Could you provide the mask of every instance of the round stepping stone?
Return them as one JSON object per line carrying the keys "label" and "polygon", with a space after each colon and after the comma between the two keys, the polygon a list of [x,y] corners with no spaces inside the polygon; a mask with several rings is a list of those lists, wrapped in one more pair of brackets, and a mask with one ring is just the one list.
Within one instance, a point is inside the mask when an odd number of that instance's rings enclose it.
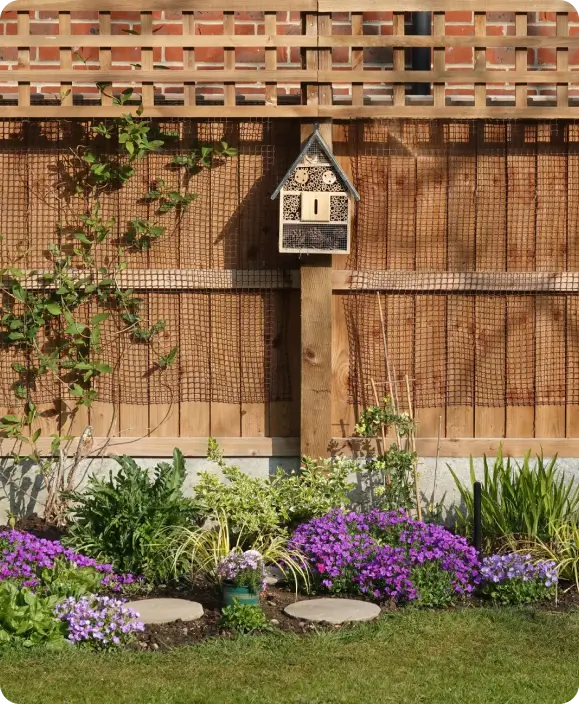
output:
{"label": "round stepping stone", "polygon": [[350,599],[330,598],[315,599],[300,601],[291,604],[284,609],[285,613],[289,616],[301,620],[313,622],[325,622],[336,625],[348,622],[369,621],[379,617],[380,609],[377,605],[362,601]]}
{"label": "round stepping stone", "polygon": [[140,615],[140,620],[146,624],[154,624],[169,623],[177,620],[188,621],[196,620],[202,617],[204,613],[202,605],[196,602],[182,599],[168,598],[155,598],[129,602],[125,606],[134,610]]}

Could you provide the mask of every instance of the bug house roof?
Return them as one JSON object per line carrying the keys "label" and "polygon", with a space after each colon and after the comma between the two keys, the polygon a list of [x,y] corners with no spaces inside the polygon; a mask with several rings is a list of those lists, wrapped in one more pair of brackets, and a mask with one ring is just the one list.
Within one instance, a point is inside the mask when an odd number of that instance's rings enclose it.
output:
{"label": "bug house roof", "polygon": [[278,197],[285,184],[299,166],[309,158],[323,155],[327,160],[327,165],[333,169],[345,188],[356,201],[360,201],[360,196],[337,161],[334,155],[319,133],[319,128],[317,124],[311,136],[305,143],[296,159],[283,178],[270,198],[274,200]]}

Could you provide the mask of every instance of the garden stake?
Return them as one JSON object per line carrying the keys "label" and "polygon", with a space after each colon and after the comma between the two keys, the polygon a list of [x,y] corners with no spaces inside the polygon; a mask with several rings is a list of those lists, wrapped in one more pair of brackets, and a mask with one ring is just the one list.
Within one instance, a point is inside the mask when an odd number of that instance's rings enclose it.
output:
{"label": "garden stake", "polygon": [[[420,499],[419,478],[417,470],[416,447],[415,429],[413,429],[409,437],[410,449],[415,455],[413,463],[413,472],[415,485],[415,489],[417,513],[417,517],[419,521],[422,521],[422,512]],[[405,377],[405,381],[407,396],[408,406],[410,418],[414,421],[414,417],[412,400],[408,375],[406,373]]]}
{"label": "garden stake", "polygon": [[[384,425],[381,425],[382,446],[382,450],[379,449],[379,454],[384,454],[386,450],[385,451],[386,445],[386,441]],[[373,390],[376,405],[380,407],[380,403],[375,383],[374,379],[372,377],[371,383]]]}
{"label": "garden stake", "polygon": [[481,508],[482,498],[482,487],[480,481],[475,481],[473,487],[474,509],[474,523],[473,540],[474,546],[479,556],[482,552],[482,512]]}
{"label": "garden stake", "polygon": [[[392,382],[392,373],[389,360],[388,349],[385,326],[380,294],[378,291],[377,296],[380,320],[385,359],[386,368],[391,398],[395,412],[398,412],[397,403],[397,391]],[[400,437],[396,428],[396,437],[398,449],[402,449],[401,444]]]}

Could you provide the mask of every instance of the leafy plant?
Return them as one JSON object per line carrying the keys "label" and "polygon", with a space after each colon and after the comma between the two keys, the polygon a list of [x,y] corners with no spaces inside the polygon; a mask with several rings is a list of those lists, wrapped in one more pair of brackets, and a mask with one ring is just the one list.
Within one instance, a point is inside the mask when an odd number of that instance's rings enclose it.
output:
{"label": "leafy plant", "polygon": [[286,538],[278,535],[265,534],[257,537],[252,533],[250,537],[243,527],[235,534],[230,531],[228,516],[221,511],[212,521],[210,525],[193,530],[184,527],[174,532],[171,548],[175,569],[179,570],[181,565],[186,564],[190,575],[193,579],[200,577],[216,585],[221,583],[222,577],[220,566],[225,558],[234,553],[242,553],[245,548],[259,552],[266,566],[272,565],[277,567],[289,580],[293,581],[297,590],[299,583],[309,589],[309,575],[307,562],[299,550],[288,546]]}
{"label": "leafy plant", "polygon": [[221,628],[232,630],[240,634],[245,634],[252,633],[259,631],[271,630],[271,627],[265,615],[259,606],[250,604],[243,604],[234,598],[234,603],[223,608],[220,622]]}
{"label": "leafy plant", "polygon": [[10,580],[0,582],[0,646],[17,642],[26,647],[48,643],[55,644],[65,644],[66,627],[56,619],[53,612],[60,597],[55,595],[46,596],[35,593],[26,587],[21,588]]}
{"label": "leafy plant", "polygon": [[146,251],[150,249],[154,241],[160,238],[165,233],[166,228],[162,226],[140,218],[134,218],[129,221],[129,226],[124,238],[128,244],[139,251]]}
{"label": "leafy plant", "polygon": [[390,397],[385,397],[383,406],[372,406],[363,410],[355,427],[356,434],[362,437],[377,437],[383,428],[387,430],[392,427],[395,427],[401,436],[407,436],[415,429],[415,423],[407,413],[395,411]]}
{"label": "leafy plant", "polygon": [[500,555],[496,554],[486,558],[482,561],[481,574],[483,581],[482,592],[498,603],[506,605],[521,605],[547,599],[555,594],[558,578],[555,562],[551,561],[543,561],[533,562],[530,554],[522,555],[518,553]]}
{"label": "leafy plant", "polygon": [[242,552],[232,551],[226,556],[220,560],[218,567],[218,574],[221,581],[230,583],[240,587],[246,587],[251,592],[258,594],[262,591],[266,584],[266,571],[263,557],[257,550],[249,550]]}
{"label": "leafy plant", "polygon": [[226,484],[214,473],[205,472],[199,473],[199,481],[195,487],[196,498],[209,516],[226,515],[231,533],[238,535],[243,532],[245,542],[241,545],[248,548],[260,537],[270,535],[286,536],[299,523],[315,516],[323,515],[333,508],[346,505],[349,501],[348,493],[354,487],[348,480],[349,474],[358,468],[356,463],[342,458],[331,458],[318,461],[303,457],[303,466],[298,472],[287,472],[279,468],[272,478],[264,479],[248,476],[237,467],[226,464],[214,440],[210,438],[208,457],[219,465]]}
{"label": "leafy plant", "polygon": [[378,506],[385,510],[394,510],[400,507],[410,511],[416,507],[414,476],[414,466],[417,459],[416,453],[405,449],[399,449],[396,444],[392,444],[386,453],[375,458],[369,458],[363,466],[363,469],[371,473],[379,473],[382,479],[381,484],[373,493],[379,498]]}
{"label": "leafy plant", "polygon": [[71,597],[59,603],[54,610],[55,617],[62,623],[66,625],[68,641],[74,644],[84,645],[96,650],[110,650],[125,645],[135,638],[133,634],[144,631],[144,623],[139,620],[137,612],[125,606],[121,600],[105,596],[91,595],[77,598]]}
{"label": "leafy plant", "polygon": [[319,588],[335,593],[348,593],[361,594],[377,600],[391,599],[401,602],[409,601],[419,605],[438,606],[452,602],[457,597],[469,594],[478,582],[479,561],[476,552],[463,538],[455,536],[441,526],[429,525],[413,520],[404,510],[385,512],[375,509],[367,513],[335,511],[303,524],[297,529],[289,544],[291,548],[298,550],[307,557],[313,577]]}
{"label": "leafy plant", "polygon": [[[553,536],[549,542],[539,540],[526,542],[521,548],[531,553],[534,559],[552,561],[556,564],[558,574],[560,579],[569,582],[579,591],[579,527],[576,516],[557,527]],[[514,548],[518,547],[515,542]]]}
{"label": "leafy plant", "polygon": [[112,563],[118,569],[144,575],[151,582],[163,581],[170,577],[173,569],[166,550],[171,538],[171,532],[178,528],[191,527],[198,515],[193,500],[183,497],[182,488],[185,477],[185,462],[181,452],[175,448],[172,463],[161,463],[154,469],[154,479],[129,456],[115,457],[121,469],[115,475],[111,472],[108,479],[90,478],[86,491],[72,494],[74,506],[71,512],[71,526],[63,542],[96,559]]}
{"label": "leafy plant", "polygon": [[[500,448],[491,469],[488,459],[484,457],[482,484],[482,534],[487,548],[500,547],[510,536],[522,540],[538,540],[550,543],[555,537],[558,527],[576,512],[579,507],[579,486],[575,485],[574,479],[570,480],[557,470],[555,457],[547,463],[539,455],[532,468],[529,451],[521,464],[502,455],[502,448]],[[471,486],[464,485],[453,470],[449,467],[465,507],[458,510],[457,529],[465,535],[472,533],[474,514],[473,486],[476,479],[473,458],[470,462],[470,474]]]}

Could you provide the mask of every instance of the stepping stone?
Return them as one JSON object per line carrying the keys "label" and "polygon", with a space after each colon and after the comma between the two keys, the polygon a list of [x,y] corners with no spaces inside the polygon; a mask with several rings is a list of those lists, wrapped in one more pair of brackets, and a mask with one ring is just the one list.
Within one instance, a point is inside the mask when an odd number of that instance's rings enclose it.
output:
{"label": "stepping stone", "polygon": [[124,605],[134,610],[140,615],[140,620],[146,624],[154,624],[169,623],[179,619],[183,621],[191,621],[196,620],[202,617],[204,613],[202,605],[196,602],[182,599],[170,598],[155,598],[129,602]]}
{"label": "stepping stone", "polygon": [[378,617],[380,613],[380,608],[374,604],[358,600],[334,598],[322,598],[300,601],[291,604],[284,609],[285,613],[289,616],[301,620],[313,622],[325,622],[336,625],[348,622],[369,621]]}

